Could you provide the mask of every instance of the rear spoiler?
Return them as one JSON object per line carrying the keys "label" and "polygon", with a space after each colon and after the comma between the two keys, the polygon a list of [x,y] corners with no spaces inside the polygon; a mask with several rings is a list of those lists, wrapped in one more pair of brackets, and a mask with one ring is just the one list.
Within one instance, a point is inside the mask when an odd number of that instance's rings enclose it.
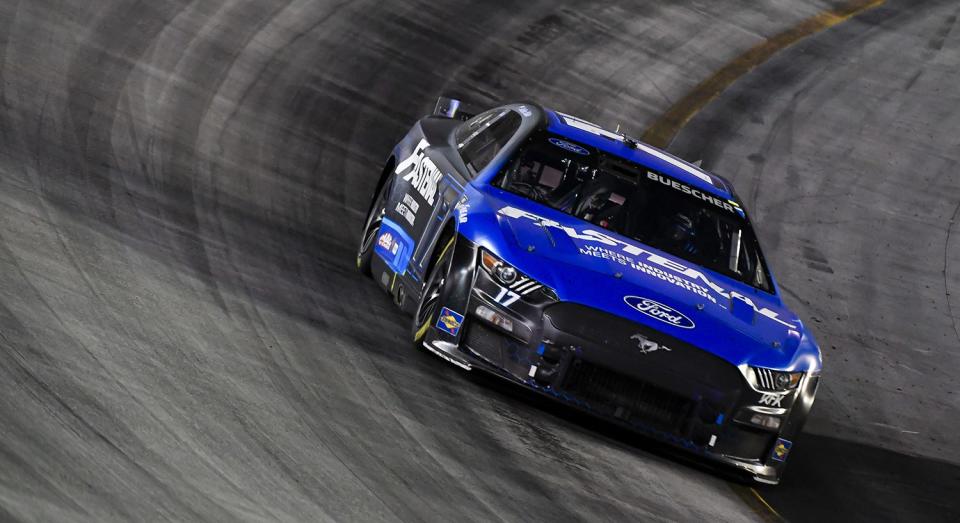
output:
{"label": "rear spoiler", "polygon": [[439,96],[432,115],[466,121],[476,115],[474,113],[464,111],[463,103],[460,99],[444,96]]}

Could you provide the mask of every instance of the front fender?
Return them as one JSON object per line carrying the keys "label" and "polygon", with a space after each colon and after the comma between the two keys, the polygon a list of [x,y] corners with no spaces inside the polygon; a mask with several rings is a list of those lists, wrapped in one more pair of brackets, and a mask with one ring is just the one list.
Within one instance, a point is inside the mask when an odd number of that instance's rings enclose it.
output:
{"label": "front fender", "polygon": [[[424,342],[430,345],[440,342],[445,346],[452,348],[459,347],[464,333],[463,325],[468,314],[468,307],[478,268],[478,250],[477,246],[459,234],[455,234],[455,240],[453,246],[453,258],[449,274],[440,295],[439,304],[441,312],[438,316],[438,324],[433,326],[428,332]],[[444,309],[453,313],[453,317],[461,318],[458,325],[451,328],[452,323],[445,323],[441,329],[438,325],[444,321],[443,314]]]}

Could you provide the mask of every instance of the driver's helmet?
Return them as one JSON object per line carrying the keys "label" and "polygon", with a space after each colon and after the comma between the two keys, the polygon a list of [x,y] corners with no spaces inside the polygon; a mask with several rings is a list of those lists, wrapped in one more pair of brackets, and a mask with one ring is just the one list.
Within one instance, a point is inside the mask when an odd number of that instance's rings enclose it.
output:
{"label": "driver's helmet", "polygon": [[665,232],[667,241],[681,250],[691,253],[695,253],[697,249],[695,242],[696,233],[694,220],[686,213],[681,211],[676,213],[670,218]]}
{"label": "driver's helmet", "polygon": [[539,176],[539,170],[540,164],[532,158],[524,157],[518,167],[515,179],[516,181],[524,183],[531,183],[535,184],[538,180]]}

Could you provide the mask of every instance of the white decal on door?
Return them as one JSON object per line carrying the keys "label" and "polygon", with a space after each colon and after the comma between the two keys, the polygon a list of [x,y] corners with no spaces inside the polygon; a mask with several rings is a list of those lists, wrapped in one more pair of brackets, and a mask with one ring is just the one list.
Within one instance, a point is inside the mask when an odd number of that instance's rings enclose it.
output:
{"label": "white decal on door", "polygon": [[430,206],[433,206],[436,196],[438,184],[442,176],[441,172],[430,158],[426,156],[425,149],[431,146],[426,139],[422,139],[414,149],[413,153],[397,165],[395,173],[403,176],[402,180],[411,184]]}

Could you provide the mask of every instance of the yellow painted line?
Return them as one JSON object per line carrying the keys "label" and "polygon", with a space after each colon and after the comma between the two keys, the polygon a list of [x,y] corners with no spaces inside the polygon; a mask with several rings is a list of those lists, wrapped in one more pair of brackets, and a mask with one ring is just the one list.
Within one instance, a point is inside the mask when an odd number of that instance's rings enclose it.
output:
{"label": "yellow painted line", "polygon": [[756,499],[760,501],[769,511],[781,521],[786,521],[754,488],[749,488],[750,492],[754,495]]}
{"label": "yellow painted line", "polygon": [[754,69],[780,51],[807,37],[843,22],[866,11],[884,4],[886,0],[851,0],[837,8],[824,11],[806,19],[744,52],[699,84],[694,89],[673,105],[644,132],[641,140],[657,147],[666,148],[681,129],[701,110],[737,80]]}
{"label": "yellow painted line", "polygon": [[[645,130],[641,140],[656,147],[665,148],[670,144],[677,134],[693,117],[737,80],[771,58],[775,54],[805,38],[841,23],[864,12],[884,4],[886,0],[851,0],[839,7],[821,12],[787,29],[744,52],[703,81],[671,107]],[[766,501],[755,488],[747,488],[753,497],[779,521],[784,521],[783,516]]]}

